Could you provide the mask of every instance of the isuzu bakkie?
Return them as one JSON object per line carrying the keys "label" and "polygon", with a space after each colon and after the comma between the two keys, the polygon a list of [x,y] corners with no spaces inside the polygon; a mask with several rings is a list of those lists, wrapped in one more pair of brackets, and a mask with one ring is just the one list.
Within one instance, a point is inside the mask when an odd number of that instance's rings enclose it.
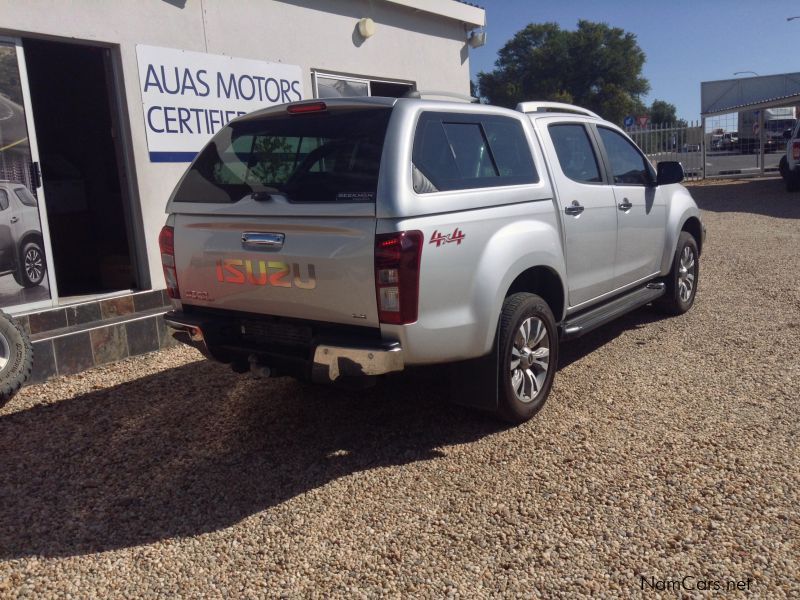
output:
{"label": "isuzu bakkie", "polygon": [[454,400],[492,411],[516,423],[531,418],[546,402],[557,366],[560,341],[581,335],[637,307],[652,303],[673,314],[685,313],[694,303],[705,231],[698,208],[684,186],[681,164],[663,161],[655,168],[621,129],[579,106],[526,101],[513,110],[491,106],[420,98],[369,98],[305,101],[272,107],[237,118],[219,132],[197,156],[170,197],[160,243],[164,273],[174,309],[164,317],[178,338],[239,372],[354,383],[415,366],[448,363],[455,387]]}

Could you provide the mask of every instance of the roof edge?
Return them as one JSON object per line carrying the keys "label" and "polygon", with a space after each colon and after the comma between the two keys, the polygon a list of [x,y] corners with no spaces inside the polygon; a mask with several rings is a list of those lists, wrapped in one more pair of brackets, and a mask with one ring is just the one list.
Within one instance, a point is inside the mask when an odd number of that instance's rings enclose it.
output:
{"label": "roof edge", "polygon": [[437,15],[447,18],[462,22],[473,27],[484,27],[486,22],[485,10],[479,7],[452,0],[383,0],[386,2],[407,7],[419,11]]}

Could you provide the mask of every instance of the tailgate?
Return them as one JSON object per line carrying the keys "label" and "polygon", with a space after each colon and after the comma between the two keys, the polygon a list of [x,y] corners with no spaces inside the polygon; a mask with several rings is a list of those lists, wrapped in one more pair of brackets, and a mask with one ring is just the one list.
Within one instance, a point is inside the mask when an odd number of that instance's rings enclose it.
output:
{"label": "tailgate", "polygon": [[[375,217],[249,217],[220,215],[216,216],[183,214],[175,217],[175,258],[182,303],[220,309],[355,325],[379,326],[373,270],[375,227]],[[276,245],[263,246],[260,241]]]}

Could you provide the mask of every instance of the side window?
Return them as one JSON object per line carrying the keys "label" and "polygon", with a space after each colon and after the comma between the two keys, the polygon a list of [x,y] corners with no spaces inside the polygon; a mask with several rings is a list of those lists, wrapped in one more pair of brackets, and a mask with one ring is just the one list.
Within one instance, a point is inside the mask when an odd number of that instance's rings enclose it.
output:
{"label": "side window", "polygon": [[503,117],[429,112],[421,115],[416,129],[412,159],[414,168],[414,188],[418,193],[532,183],[538,181],[530,150],[521,125],[513,119]]}
{"label": "side window", "polygon": [[28,190],[27,188],[23,187],[19,187],[14,190],[21,203],[28,206],[37,207],[37,201]]}
{"label": "side window", "polygon": [[504,117],[494,117],[483,122],[484,129],[501,178],[520,178],[520,183],[537,183],[539,179],[532,159],[530,147],[524,133],[522,126],[518,121]]}
{"label": "side window", "polygon": [[4,190],[0,190],[0,211],[2,210],[6,210],[9,206],[9,199],[6,191]]}
{"label": "side window", "polygon": [[552,124],[548,128],[562,172],[569,178],[580,183],[598,183],[602,181],[597,159],[585,126],[578,124]]}
{"label": "side window", "polygon": [[647,185],[651,180],[651,172],[645,159],[629,140],[615,131],[602,127],[597,128],[606,150],[615,184],[640,185]]}
{"label": "side window", "polygon": [[445,133],[462,179],[473,179],[485,177],[498,177],[498,173],[488,147],[488,144],[479,123],[443,123]]}

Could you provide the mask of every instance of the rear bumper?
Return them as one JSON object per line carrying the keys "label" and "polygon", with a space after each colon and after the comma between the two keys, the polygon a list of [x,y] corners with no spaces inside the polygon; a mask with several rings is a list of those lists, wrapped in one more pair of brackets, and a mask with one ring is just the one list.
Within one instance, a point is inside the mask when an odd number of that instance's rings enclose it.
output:
{"label": "rear bumper", "polygon": [[[228,323],[203,316],[187,315],[177,310],[164,314],[165,323],[174,331],[173,336],[179,341],[195,347],[208,358],[224,362],[256,362],[273,367],[277,364],[279,370],[289,370],[296,374],[304,375],[316,382],[332,382],[342,377],[376,376],[401,371],[405,365],[403,349],[399,343],[352,339],[352,335],[344,339],[328,338],[311,341],[304,356],[298,356],[298,351],[282,353],[279,349],[245,343],[233,336],[220,338],[218,332]],[[263,339],[264,344],[269,344],[270,340]]]}

